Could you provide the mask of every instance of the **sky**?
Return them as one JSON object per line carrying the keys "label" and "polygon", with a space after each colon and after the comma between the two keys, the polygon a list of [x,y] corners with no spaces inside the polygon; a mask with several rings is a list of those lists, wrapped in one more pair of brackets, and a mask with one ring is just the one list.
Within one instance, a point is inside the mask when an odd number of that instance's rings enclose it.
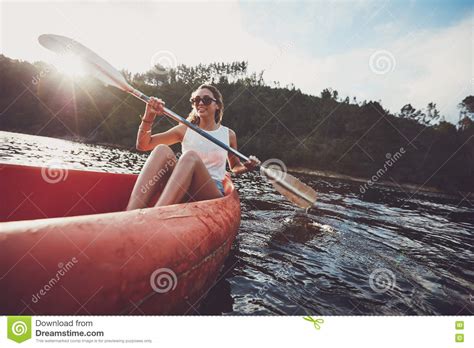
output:
{"label": "sky", "polygon": [[55,62],[54,54],[41,47],[36,40],[44,32],[70,36],[95,51],[117,68],[138,72],[149,70],[158,62],[171,67],[181,64],[191,65],[221,61],[249,61],[249,71],[263,72],[266,82],[279,81],[281,85],[293,84],[305,93],[317,95],[325,88],[337,89],[341,97],[355,97],[359,100],[380,100],[385,108],[396,114],[407,102],[420,109],[433,101],[448,121],[457,122],[459,114],[458,103],[467,95],[474,94],[473,87],[474,80],[473,59],[474,2],[461,0],[455,1],[433,0],[416,1],[388,0],[330,0],[324,1],[223,1],[217,2],[183,1],[166,2],[158,1],[81,1],[30,1],[0,2],[0,52],[8,57],[30,61]]}

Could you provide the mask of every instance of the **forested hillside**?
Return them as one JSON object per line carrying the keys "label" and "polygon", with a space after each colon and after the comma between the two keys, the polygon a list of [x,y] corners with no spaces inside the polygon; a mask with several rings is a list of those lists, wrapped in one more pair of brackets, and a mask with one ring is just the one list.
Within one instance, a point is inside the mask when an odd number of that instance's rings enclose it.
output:
{"label": "forested hillside", "polygon": [[[246,61],[189,67],[181,65],[169,72],[157,67],[143,74],[123,73],[132,84],[147,94],[165,99],[167,107],[186,117],[190,110],[189,98],[192,91],[201,83],[210,82],[221,90],[225,103],[224,124],[236,131],[241,151],[246,154],[254,154],[261,159],[277,158],[289,165],[329,171],[370,178],[396,153],[404,152],[390,168],[388,174],[398,182],[423,184],[451,191],[472,191],[474,187],[474,128],[473,124],[474,96],[465,96],[459,103],[459,123],[455,125],[444,121],[434,101],[421,111],[407,104],[395,116],[384,109],[380,101],[358,101],[353,97],[340,96],[336,90],[327,88],[318,96],[304,94],[294,86],[279,87],[275,82],[271,87],[263,82],[262,73],[248,73]],[[93,143],[106,143],[134,148],[139,116],[145,108],[142,102],[114,88],[102,86],[98,81],[86,77],[71,79],[57,72],[53,67],[41,62],[31,63],[13,60],[0,54],[0,111],[0,129],[10,131],[64,138]],[[165,117],[155,123],[154,132],[170,128],[171,124]]]}

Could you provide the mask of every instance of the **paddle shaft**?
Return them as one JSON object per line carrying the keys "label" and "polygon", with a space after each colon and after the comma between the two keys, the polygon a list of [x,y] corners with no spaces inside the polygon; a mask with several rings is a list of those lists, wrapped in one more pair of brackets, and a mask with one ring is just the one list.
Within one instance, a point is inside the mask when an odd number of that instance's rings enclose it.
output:
{"label": "paddle shaft", "polygon": [[[78,46],[72,51],[78,55],[96,71],[102,73],[98,78],[107,85],[111,85],[133,95],[147,104],[151,98],[140,91],[131,86],[119,72],[107,62],[86,47],[69,38],[57,35],[45,34],[38,38],[40,44],[49,49],[56,52],[62,53],[64,49],[69,50],[72,44]],[[282,176],[275,175],[275,170],[260,165],[255,168],[260,168],[262,174],[273,179],[271,182],[276,189],[294,203],[304,208],[308,208],[310,206],[301,202],[301,199],[313,205],[316,200],[316,192],[308,186],[303,184],[299,180],[287,173]],[[216,139],[200,128],[167,108],[164,108],[164,115],[173,119],[179,123],[183,124],[213,143],[236,156],[240,159],[246,162],[251,161],[248,157],[224,143]]]}
{"label": "paddle shaft", "polygon": [[[249,161],[250,159],[236,150],[220,141],[216,139],[203,130],[174,112],[164,107],[164,114],[169,117],[176,121],[184,124],[215,144],[239,157],[241,159],[245,161]],[[289,185],[285,181],[271,175],[266,168],[262,166],[258,166],[257,169],[259,168],[268,176],[277,181],[279,185],[303,198],[308,202],[313,203],[313,200],[304,193]],[[151,99],[149,97],[138,90],[131,88],[126,91],[146,103]]]}
{"label": "paddle shaft", "polygon": [[[176,121],[184,124],[210,141],[235,155],[245,162],[250,161],[248,157],[217,139],[216,139],[200,128],[164,106],[164,114]],[[109,74],[101,67],[95,64],[92,64],[116,83],[120,88],[146,103],[149,103],[150,97],[126,83],[118,80]],[[304,193],[287,183],[281,178],[273,176],[264,166],[257,166],[256,169],[260,169],[266,176],[270,177],[287,190],[301,197],[312,204],[313,200]]]}
{"label": "paddle shaft", "polygon": [[[165,107],[164,108],[164,114],[169,117],[178,122],[184,124],[204,137],[215,144],[228,151],[235,155],[245,162],[250,161],[248,157],[242,154],[238,151],[215,138],[194,124],[172,111]],[[136,97],[141,100],[147,103],[151,98],[136,89],[127,91]]]}
{"label": "paddle shaft", "polygon": [[[246,162],[251,161],[248,157],[217,139],[216,139],[200,128],[174,112],[165,107],[164,112],[165,115],[180,123],[182,123],[210,141],[233,154],[238,157],[242,160]],[[100,71],[110,79],[116,84],[116,86],[129,93],[146,103],[148,103],[151,98],[138,90],[129,85],[125,80],[120,81],[99,65],[89,61],[96,69]]]}
{"label": "paddle shaft", "polygon": [[[245,162],[250,161],[248,157],[217,139],[216,139],[200,128],[164,106],[164,114],[176,121],[184,124],[210,141],[235,155]],[[127,82],[118,80],[99,65],[92,63],[96,68],[115,82],[120,88],[146,103],[150,102],[150,97],[129,85]],[[283,178],[276,177],[271,174],[268,169],[262,166],[257,166],[256,169],[260,169],[265,175],[271,178],[287,190],[301,197],[310,203],[314,201],[304,193],[286,182]]]}

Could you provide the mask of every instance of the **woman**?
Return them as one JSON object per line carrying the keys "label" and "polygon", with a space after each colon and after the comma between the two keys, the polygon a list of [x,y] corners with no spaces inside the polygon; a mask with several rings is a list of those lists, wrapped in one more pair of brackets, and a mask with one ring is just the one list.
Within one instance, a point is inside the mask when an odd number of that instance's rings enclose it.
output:
{"label": "woman", "polygon": [[[255,157],[250,155],[250,161],[242,164],[239,158],[216,145],[182,124],[176,126],[165,132],[151,135],[152,123],[157,115],[162,115],[164,103],[161,99],[152,98],[146,107],[145,114],[142,118],[137,137],[137,149],[143,151],[152,150],[136,182],[126,210],[138,209],[147,207],[159,189],[164,188],[155,206],[164,206],[182,202],[185,195],[195,201],[214,199],[222,196],[224,192],[222,182],[225,175],[226,158],[232,171],[236,174],[241,174],[254,169],[261,162]],[[235,132],[221,124],[224,108],[223,99],[221,94],[216,87],[209,85],[201,85],[192,95],[191,99],[192,107],[188,120],[197,125],[202,129],[231,147],[237,150],[237,140]],[[182,155],[178,161],[169,145],[182,142]]]}

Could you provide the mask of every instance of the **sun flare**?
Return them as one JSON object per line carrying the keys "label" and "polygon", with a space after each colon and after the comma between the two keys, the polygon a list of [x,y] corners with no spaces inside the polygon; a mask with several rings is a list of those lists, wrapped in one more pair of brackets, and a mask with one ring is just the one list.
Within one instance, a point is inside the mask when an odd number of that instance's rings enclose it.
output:
{"label": "sun flare", "polygon": [[71,77],[84,76],[86,73],[83,62],[78,58],[74,56],[70,55],[63,55],[56,58],[54,64],[58,70],[60,72]]}

